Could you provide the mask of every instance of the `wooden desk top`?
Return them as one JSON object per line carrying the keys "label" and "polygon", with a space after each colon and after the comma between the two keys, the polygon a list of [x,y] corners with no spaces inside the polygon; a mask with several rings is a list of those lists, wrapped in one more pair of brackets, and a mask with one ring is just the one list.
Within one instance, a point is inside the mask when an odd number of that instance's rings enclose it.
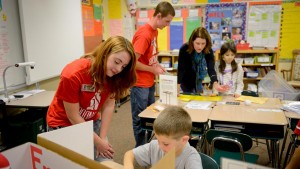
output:
{"label": "wooden desk top", "polygon": [[13,100],[7,103],[6,106],[9,107],[30,107],[39,107],[43,108],[44,107],[48,107],[50,104],[55,94],[55,91],[45,91],[33,95],[23,99]]}
{"label": "wooden desk top", "polygon": [[104,161],[99,163],[109,168],[116,169],[124,169],[124,166],[120,164],[113,161]]}
{"label": "wooden desk top", "polygon": [[237,106],[238,105],[219,105],[214,107],[210,114],[209,119],[209,120],[220,121],[234,122],[249,123],[263,124],[280,125],[287,125],[287,120],[285,116],[284,112],[263,111],[258,111],[260,108],[241,105]]}
{"label": "wooden desk top", "polygon": [[[193,122],[206,123],[208,120],[209,115],[212,109],[206,110],[196,109],[192,109],[184,108],[189,114],[190,115]],[[151,118],[156,119],[160,112],[153,110],[154,106],[155,106],[159,105],[163,107],[167,107],[168,105],[157,102],[156,102],[150,106],[139,114],[139,117],[144,118]],[[180,102],[179,100],[178,106],[180,106],[184,107],[187,103],[188,102]]]}
{"label": "wooden desk top", "polygon": [[[261,108],[265,108],[280,109],[282,107],[282,103],[281,103],[280,99],[276,98],[268,98],[266,102],[263,104],[252,103],[248,106],[252,107]],[[222,99],[223,102],[230,101],[238,102],[239,101],[235,101],[235,98],[231,96],[223,96]],[[244,102],[240,102],[240,105],[245,105],[245,103]]]}

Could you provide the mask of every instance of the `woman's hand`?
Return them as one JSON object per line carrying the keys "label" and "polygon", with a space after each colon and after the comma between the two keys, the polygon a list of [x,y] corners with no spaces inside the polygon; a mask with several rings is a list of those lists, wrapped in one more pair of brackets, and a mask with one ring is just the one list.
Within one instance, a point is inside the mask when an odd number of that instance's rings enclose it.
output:
{"label": "woman's hand", "polygon": [[114,154],[114,150],[112,148],[111,144],[109,144],[106,140],[102,139],[100,139],[96,142],[98,143],[95,143],[97,150],[97,156],[95,157],[99,157],[99,155],[104,158],[107,158],[112,159]]}

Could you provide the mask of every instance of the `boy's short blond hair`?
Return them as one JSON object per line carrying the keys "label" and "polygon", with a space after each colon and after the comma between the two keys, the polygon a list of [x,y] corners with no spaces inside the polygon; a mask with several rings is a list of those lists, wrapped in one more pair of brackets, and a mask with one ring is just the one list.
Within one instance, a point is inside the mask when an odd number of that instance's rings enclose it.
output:
{"label": "boy's short blond hair", "polygon": [[158,115],[158,116],[154,122],[154,124],[153,128],[156,135],[163,135],[171,137],[175,139],[178,139],[186,135],[189,135],[192,127],[192,121],[190,116],[187,112],[187,111],[180,107],[176,106],[170,106],[166,108]]}

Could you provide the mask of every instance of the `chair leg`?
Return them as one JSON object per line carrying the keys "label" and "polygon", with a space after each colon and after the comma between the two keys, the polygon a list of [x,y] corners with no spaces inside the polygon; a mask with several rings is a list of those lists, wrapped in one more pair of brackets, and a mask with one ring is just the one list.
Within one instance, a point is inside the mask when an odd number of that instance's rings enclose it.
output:
{"label": "chair leg", "polygon": [[279,160],[279,164],[281,164],[282,160],[282,156],[284,151],[286,142],[288,135],[289,131],[289,127],[286,127],[286,132],[285,130],[284,138],[281,149],[280,154]]}
{"label": "chair leg", "polygon": [[270,149],[270,146],[269,141],[270,140],[266,139],[266,143],[268,155],[270,163],[272,163],[272,158],[271,157],[272,153]]}
{"label": "chair leg", "polygon": [[290,160],[295,150],[296,146],[297,139],[298,139],[296,135],[292,135],[292,138],[290,143],[289,144],[285,158],[283,166],[284,169]]}

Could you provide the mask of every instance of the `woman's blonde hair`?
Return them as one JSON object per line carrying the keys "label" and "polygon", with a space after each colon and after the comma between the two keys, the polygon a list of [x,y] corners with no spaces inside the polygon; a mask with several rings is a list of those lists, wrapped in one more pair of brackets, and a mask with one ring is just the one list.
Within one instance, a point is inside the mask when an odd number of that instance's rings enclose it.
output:
{"label": "woman's blonde hair", "polygon": [[[136,74],[136,56],[132,44],[126,38],[119,36],[114,36],[109,38],[105,41],[101,43],[98,47],[96,47],[94,51],[83,56],[85,58],[91,58],[92,62],[90,71],[90,75],[92,76],[95,87],[101,89],[105,86],[109,86],[110,91],[115,99],[120,99],[127,91],[131,87],[135,84],[137,79]],[[127,52],[130,57],[130,61],[126,67],[119,73],[111,77],[107,76],[106,74],[107,62],[108,58],[111,54],[118,53],[123,51]]]}

